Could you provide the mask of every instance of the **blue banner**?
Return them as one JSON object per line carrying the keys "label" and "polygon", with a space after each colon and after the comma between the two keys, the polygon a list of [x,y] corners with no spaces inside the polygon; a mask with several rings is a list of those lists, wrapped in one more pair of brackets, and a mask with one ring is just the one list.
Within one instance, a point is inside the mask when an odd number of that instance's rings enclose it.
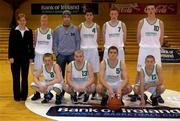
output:
{"label": "blue banner", "polygon": [[180,108],[162,107],[123,107],[118,111],[113,111],[105,107],[87,106],[53,106],[55,107],[51,107],[46,114],[49,116],[68,116],[85,117],[128,117],[145,118],[180,118]]}
{"label": "blue banner", "polygon": [[180,63],[180,49],[172,48],[161,48],[161,61],[164,63]]}
{"label": "blue banner", "polygon": [[72,14],[84,14],[87,8],[88,9],[92,9],[94,14],[98,14],[98,4],[96,3],[32,3],[31,6],[31,14],[37,15],[40,14],[62,14],[64,10],[68,10],[71,11]]}

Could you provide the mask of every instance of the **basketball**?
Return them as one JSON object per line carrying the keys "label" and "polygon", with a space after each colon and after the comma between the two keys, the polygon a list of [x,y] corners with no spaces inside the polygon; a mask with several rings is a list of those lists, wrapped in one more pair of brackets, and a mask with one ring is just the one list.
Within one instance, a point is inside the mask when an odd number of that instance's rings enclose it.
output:
{"label": "basketball", "polygon": [[108,100],[107,106],[110,110],[117,111],[121,108],[122,104],[120,100],[115,96],[113,97],[112,98]]}

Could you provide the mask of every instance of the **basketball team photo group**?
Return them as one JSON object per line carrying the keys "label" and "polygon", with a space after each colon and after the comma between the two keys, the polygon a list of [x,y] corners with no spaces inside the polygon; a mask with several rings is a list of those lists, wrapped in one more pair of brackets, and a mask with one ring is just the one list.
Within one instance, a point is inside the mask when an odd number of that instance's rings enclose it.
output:
{"label": "basketball team photo group", "polygon": [[[176,0],[171,1],[167,0],[153,1],[134,1],[136,2],[121,0],[110,1],[104,0],[89,0],[87,4],[80,0],[71,2],[60,1],[43,3],[32,0],[27,1],[15,0],[10,2],[5,0],[1,3],[7,6],[7,3],[12,6],[14,12],[12,18],[10,28],[4,26],[0,27],[0,52],[1,82],[0,88],[5,91],[0,92],[0,117],[3,120],[58,120],[62,121],[73,120],[103,120],[107,121],[114,120],[125,120],[130,121],[134,120],[149,121],[153,120],[176,121],[180,121],[180,78],[179,74],[180,52],[180,27],[178,26],[180,9],[180,1]],[[28,6],[26,9],[21,6]],[[3,11],[1,16],[7,11]],[[30,18],[30,14],[35,17]],[[5,19],[9,15],[4,15]]]}

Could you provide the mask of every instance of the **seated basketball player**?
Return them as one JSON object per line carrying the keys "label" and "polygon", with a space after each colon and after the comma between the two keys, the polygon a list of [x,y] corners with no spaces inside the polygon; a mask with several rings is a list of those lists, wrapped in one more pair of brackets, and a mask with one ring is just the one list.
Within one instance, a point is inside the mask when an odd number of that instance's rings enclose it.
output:
{"label": "seated basketball player", "polygon": [[111,46],[108,50],[108,59],[103,60],[100,65],[100,82],[101,84],[97,86],[97,91],[101,96],[102,94],[102,98],[101,105],[104,106],[108,103],[107,102],[108,98],[113,98],[111,97],[117,96],[118,98],[122,103],[123,104],[122,100],[122,96],[131,92],[132,91],[132,87],[128,84],[128,81],[126,67],[125,63],[117,58],[118,56],[118,51],[117,47],[113,46]]}
{"label": "seated basketball player", "polygon": [[140,83],[138,83],[134,86],[134,90],[135,94],[137,94],[141,95],[141,101],[140,105],[143,106],[145,105],[147,98],[147,96],[143,93],[147,90],[152,93],[151,97],[149,98],[152,100],[152,104],[153,106],[157,106],[158,104],[158,96],[163,93],[165,89],[163,85],[163,84],[162,67],[160,65],[156,64],[155,65],[155,60],[154,56],[150,55],[147,55],[145,59],[145,66],[141,68],[140,75]]}
{"label": "seated basketball player", "polygon": [[[56,92],[56,99],[55,103],[57,104],[61,104],[61,93],[64,81],[62,77],[61,70],[58,64],[53,63],[53,55],[49,53],[45,53],[43,57],[43,60],[44,64],[39,68],[34,76],[34,81],[31,85],[32,88],[38,92],[44,93],[44,101],[43,99],[42,103],[47,103],[52,99],[53,95],[50,91],[53,90]],[[41,80],[39,79],[43,74],[44,80]]]}
{"label": "seated basketball player", "polygon": [[74,54],[74,58],[75,60],[70,63],[67,68],[66,72],[67,76],[66,74],[67,83],[65,87],[65,91],[71,95],[71,98],[73,103],[77,103],[77,92],[80,93],[85,92],[84,96],[83,103],[87,103],[89,98],[89,94],[91,94],[95,89],[94,81],[93,70],[91,65],[88,61],[84,60],[84,54],[82,50],[76,50]]}

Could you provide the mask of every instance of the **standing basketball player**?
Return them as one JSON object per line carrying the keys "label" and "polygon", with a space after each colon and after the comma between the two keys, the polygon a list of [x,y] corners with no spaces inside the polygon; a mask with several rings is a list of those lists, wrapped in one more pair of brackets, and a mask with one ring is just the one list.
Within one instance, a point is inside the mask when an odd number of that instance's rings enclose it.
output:
{"label": "standing basketball player", "polygon": [[84,60],[84,55],[82,50],[76,50],[75,53],[74,57],[75,61],[72,61],[68,66],[66,71],[67,75],[67,84],[65,89],[71,96],[71,100],[72,98],[73,103],[77,103],[77,92],[85,92],[84,96],[83,103],[87,103],[89,98],[89,94],[90,94],[95,90],[94,79],[93,70],[91,65],[88,61]]}
{"label": "standing basketball player", "polygon": [[[162,21],[160,19],[156,18],[155,14],[156,10],[154,5],[149,5],[146,7],[146,11],[148,16],[149,17],[141,19],[139,22],[137,32],[137,40],[140,47],[139,50],[138,60],[137,69],[136,84],[140,79],[139,73],[141,69],[141,67],[143,67],[145,65],[144,60],[145,62],[145,57],[148,55],[153,55],[155,59],[157,64],[161,65],[161,59],[160,48],[163,43],[164,33],[164,25]],[[160,96],[158,100],[162,103],[165,101]],[[132,99],[132,101],[136,101],[137,98],[136,94]]]}
{"label": "standing basketball player", "polygon": [[[45,53],[43,57],[43,61],[44,63],[38,70],[34,76],[34,81],[31,85],[32,88],[38,92],[44,93],[44,100],[40,102],[45,103],[47,103],[52,99],[53,95],[50,91],[53,90],[56,92],[56,99],[55,103],[57,104],[61,104],[61,98],[62,100],[61,94],[64,80],[63,79],[62,75],[61,70],[58,64],[54,64],[53,61],[53,55],[50,53]],[[44,80],[39,81],[41,80],[39,79],[43,74]]]}
{"label": "standing basketball player", "polygon": [[112,8],[111,10],[110,8],[110,16],[111,20],[107,22],[103,25],[103,39],[105,42],[104,46],[105,48],[104,52],[103,59],[107,59],[108,57],[108,48],[111,46],[116,46],[118,49],[118,59],[123,60],[121,61],[125,61],[124,48],[123,49],[124,45],[124,44],[126,40],[126,26],[122,21],[118,20],[118,18],[119,14],[117,9],[116,8]]}
{"label": "standing basketball player", "polygon": [[[84,59],[88,61],[92,64],[95,80],[95,84],[99,83],[98,82],[98,78],[97,75],[99,71],[99,62],[98,45],[97,43],[98,41],[100,29],[99,25],[93,22],[93,17],[94,19],[93,12],[93,11],[89,9],[87,9],[85,13],[85,17],[86,21],[81,23],[79,26],[80,32],[81,41],[80,48],[83,50],[84,54]],[[96,93],[97,92],[94,92],[91,99],[95,99]]]}
{"label": "standing basketball player", "polygon": [[[48,26],[48,16],[46,15],[42,15],[40,19],[40,24],[41,24],[40,28],[37,28],[35,32],[35,52],[34,69],[34,74],[36,73],[39,68],[43,65],[43,55],[46,53],[52,53],[52,41],[53,43],[52,35],[52,31]],[[40,98],[40,93],[38,92],[37,91],[31,99],[34,100],[36,100]]]}
{"label": "standing basketball player", "polygon": [[125,63],[121,60],[117,58],[118,54],[118,50],[117,47],[113,46],[111,46],[108,50],[108,59],[105,59],[101,62],[100,67],[100,83],[103,85],[98,85],[98,91],[102,96],[102,98],[101,105],[105,106],[107,103],[108,98],[112,98],[113,96],[117,96],[123,104],[122,100],[122,96],[131,92],[132,91],[132,87],[128,84],[127,72]]}
{"label": "standing basketball player", "polygon": [[148,55],[145,59],[145,66],[141,68],[140,73],[140,82],[139,82],[134,86],[134,90],[135,94],[137,94],[141,95],[141,105],[144,106],[147,98],[143,96],[147,96],[143,93],[147,90],[152,93],[151,97],[149,98],[152,100],[152,104],[153,106],[157,106],[158,104],[158,96],[163,93],[165,89],[163,85],[163,80],[162,69],[160,65],[159,64],[155,64],[155,60],[154,56],[150,55]]}

